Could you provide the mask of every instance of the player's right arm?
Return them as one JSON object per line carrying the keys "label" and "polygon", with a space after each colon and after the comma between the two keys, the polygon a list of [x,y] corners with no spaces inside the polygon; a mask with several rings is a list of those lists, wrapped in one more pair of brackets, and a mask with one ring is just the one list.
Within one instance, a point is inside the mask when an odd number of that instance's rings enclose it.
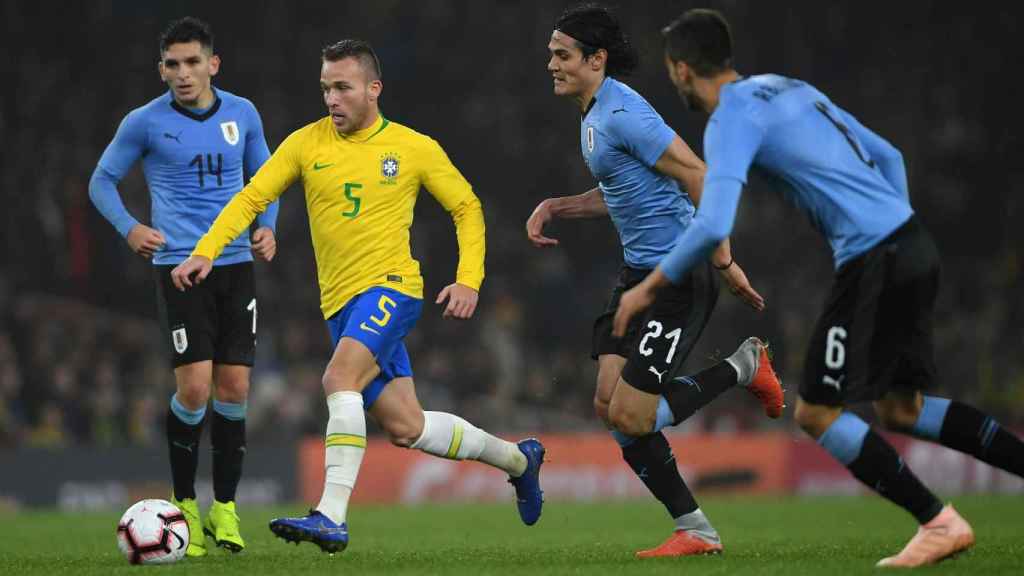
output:
{"label": "player's right arm", "polygon": [[555,217],[564,219],[585,218],[594,218],[608,215],[608,211],[600,189],[596,187],[586,192],[574,196],[548,198],[538,204],[526,223],[526,229],[529,240],[537,247],[555,246],[559,241],[543,235],[543,229],[546,224]]}
{"label": "player's right arm", "polygon": [[117,184],[146,150],[147,140],[145,128],[145,121],[140,111],[136,110],[128,114],[121,123],[114,138],[106,148],[95,169],[89,184],[89,197],[98,210],[128,242],[133,251],[148,259],[166,242],[164,236],[157,230],[139,223],[127,210],[117,190]]}
{"label": "player's right arm", "polygon": [[212,263],[229,243],[241,234],[247,231],[253,220],[283,193],[301,174],[300,146],[299,139],[300,132],[296,132],[287,138],[261,167],[246,186],[224,207],[207,232],[199,241],[189,258],[173,269],[171,273],[172,281],[177,288],[182,291],[205,279],[212,269]]}
{"label": "player's right arm", "polygon": [[855,117],[844,110],[839,109],[844,121],[849,129],[854,133],[867,152],[870,157],[878,166],[884,178],[909,201],[909,193],[905,165],[901,152],[886,140],[860,123]]}

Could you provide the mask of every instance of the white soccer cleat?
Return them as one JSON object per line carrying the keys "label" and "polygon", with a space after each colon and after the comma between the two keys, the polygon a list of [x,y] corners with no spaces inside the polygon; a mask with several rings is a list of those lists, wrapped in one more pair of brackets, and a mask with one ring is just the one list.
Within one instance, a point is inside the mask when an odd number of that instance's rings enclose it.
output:
{"label": "white soccer cleat", "polygon": [[920,526],[916,534],[899,554],[880,560],[875,566],[882,567],[914,567],[937,563],[942,560],[955,555],[973,546],[975,540],[972,528],[955,510],[952,505],[946,505],[939,515],[925,525]]}

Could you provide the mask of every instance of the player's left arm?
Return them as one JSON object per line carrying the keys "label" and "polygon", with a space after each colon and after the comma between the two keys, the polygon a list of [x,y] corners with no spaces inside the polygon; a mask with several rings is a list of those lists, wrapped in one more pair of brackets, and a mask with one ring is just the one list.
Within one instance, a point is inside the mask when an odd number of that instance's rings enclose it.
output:
{"label": "player's left arm", "polygon": [[859,122],[855,117],[844,110],[839,109],[843,119],[849,129],[854,133],[869,155],[879,168],[884,178],[898,190],[909,202],[909,191],[904,160],[900,151],[886,140]]}
{"label": "player's left arm", "polygon": [[[261,119],[259,113],[251,103],[248,105],[250,118],[247,123],[249,129],[247,130],[244,154],[244,169],[247,182],[270,157],[270,152],[267,144]],[[280,200],[274,200],[256,219],[256,229],[253,233],[251,239],[253,253],[259,258],[268,262],[272,260],[276,253],[276,223]]]}
{"label": "player's left arm", "polygon": [[478,293],[484,277],[485,237],[485,224],[481,203],[469,184],[453,164],[438,143],[431,139],[426,148],[425,169],[423,175],[423,185],[450,214],[455,225],[459,252],[459,261],[455,282],[445,287],[438,295],[436,303],[441,304],[448,300],[443,314],[445,318],[467,319],[473,317],[478,301]]}
{"label": "player's left arm", "polygon": [[[699,208],[707,169],[705,164],[677,134],[655,164],[655,168],[661,173],[682,183],[694,204]],[[756,310],[764,310],[764,299],[751,285],[743,269],[736,263],[732,254],[730,241],[727,237],[715,247],[711,254],[711,261],[728,285],[731,292],[745,301]]]}
{"label": "player's left arm", "polygon": [[[706,172],[706,165],[677,134],[656,162],[655,167],[659,172],[681,183],[684,187],[695,206],[699,207],[703,189]],[[725,268],[732,260],[728,237],[715,250],[712,254],[712,263],[719,268]]]}
{"label": "player's left arm", "polygon": [[679,284],[686,272],[707,255],[717,245],[729,236],[733,225],[741,193],[750,166],[763,138],[763,130],[741,111],[723,114],[718,113],[710,120],[705,133],[705,150],[710,168],[705,178],[705,187],[702,192],[701,205],[689,227],[677,240],[674,248],[642,282],[622,295],[613,323],[613,334],[622,337],[631,317],[649,307],[658,289],[670,283]]}

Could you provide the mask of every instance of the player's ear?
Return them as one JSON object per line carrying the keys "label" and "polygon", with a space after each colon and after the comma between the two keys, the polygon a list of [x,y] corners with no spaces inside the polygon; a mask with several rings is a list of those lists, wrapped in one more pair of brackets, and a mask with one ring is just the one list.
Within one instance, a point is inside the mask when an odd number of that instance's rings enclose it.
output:
{"label": "player's ear", "polygon": [[676,76],[680,82],[684,83],[690,80],[692,69],[682,60],[673,62],[673,65]]}
{"label": "player's ear", "polygon": [[604,48],[598,49],[595,53],[591,55],[590,60],[591,66],[593,71],[598,71],[606,65],[608,53]]}
{"label": "player's ear", "polygon": [[164,66],[162,60],[160,60],[157,67],[158,69],[158,73],[162,82],[167,82],[164,71]]}
{"label": "player's ear", "polygon": [[215,76],[219,71],[220,59],[218,55],[215,54],[209,57],[209,65],[210,77]]}
{"label": "player's ear", "polygon": [[383,86],[382,81],[378,79],[370,81],[367,87],[368,96],[371,101],[376,101],[379,97],[382,92]]}

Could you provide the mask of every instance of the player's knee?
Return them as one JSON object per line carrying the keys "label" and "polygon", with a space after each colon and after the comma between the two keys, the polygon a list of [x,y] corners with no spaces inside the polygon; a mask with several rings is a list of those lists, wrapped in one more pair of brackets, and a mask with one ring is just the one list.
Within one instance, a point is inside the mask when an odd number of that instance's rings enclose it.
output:
{"label": "player's knee", "polygon": [[178,402],[188,410],[198,410],[206,405],[210,398],[212,375],[209,362],[200,362],[177,367],[175,371],[176,391]]}
{"label": "player's knee", "polygon": [[352,378],[347,376],[342,370],[332,370],[328,369],[324,374],[322,378],[322,383],[326,396],[341,391],[359,391]]}
{"label": "player's knee", "polygon": [[798,399],[794,415],[794,419],[801,428],[808,434],[814,438],[819,438],[831,425],[841,412],[841,408],[831,406],[811,404]]}
{"label": "player's knee", "polygon": [[646,414],[632,406],[626,403],[613,401],[609,407],[609,422],[615,429],[624,434],[631,436],[642,436],[648,434],[652,431],[655,419],[653,414]]}
{"label": "player's knee", "polygon": [[879,421],[886,429],[897,431],[904,431],[911,430],[917,422],[921,408],[920,402],[915,396],[889,396],[874,403],[874,408]]}
{"label": "player's knee", "polygon": [[215,395],[217,400],[222,402],[243,403],[247,400],[250,384],[248,378],[232,378],[217,382]]}
{"label": "player's knee", "polygon": [[188,410],[198,410],[203,407],[209,402],[210,392],[209,384],[205,382],[186,382],[179,384],[177,392],[178,402]]}

